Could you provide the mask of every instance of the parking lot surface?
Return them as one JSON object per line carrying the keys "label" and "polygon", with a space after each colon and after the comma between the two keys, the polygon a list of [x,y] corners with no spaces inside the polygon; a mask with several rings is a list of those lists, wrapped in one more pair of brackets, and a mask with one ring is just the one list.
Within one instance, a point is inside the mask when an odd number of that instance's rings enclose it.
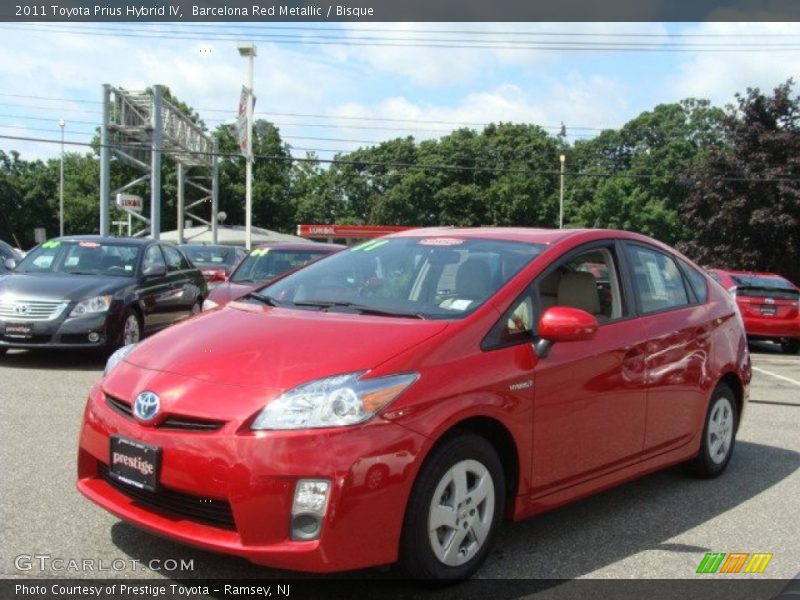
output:
{"label": "parking lot surface", "polygon": [[[504,525],[493,551],[478,577],[486,578],[692,578],[706,552],[764,552],[774,554],[765,574],[772,578],[791,578],[800,570],[800,374],[800,355],[786,356],[768,343],[752,347],[754,372],[750,404],[744,416],[732,462],[724,476],[710,482],[688,478],[675,467],[520,523]],[[12,351],[0,359],[0,471],[0,577],[252,578],[284,575],[237,558],[212,554],[163,540],[122,522],[81,497],[74,488],[76,442],[87,390],[102,374],[104,358],[93,354]],[[93,560],[94,570],[71,571],[54,560]],[[358,576],[383,577],[383,570],[371,570]],[[181,569],[180,561],[191,561],[192,568]],[[24,559],[43,554],[50,558]]]}

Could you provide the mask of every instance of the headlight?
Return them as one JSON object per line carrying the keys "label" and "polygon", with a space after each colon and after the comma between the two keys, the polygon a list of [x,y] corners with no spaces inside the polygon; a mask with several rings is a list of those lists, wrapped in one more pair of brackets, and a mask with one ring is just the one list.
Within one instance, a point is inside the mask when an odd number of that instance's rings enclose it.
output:
{"label": "headlight", "polygon": [[91,313],[99,313],[108,311],[111,305],[112,299],[112,295],[106,295],[89,298],[81,301],[73,308],[70,314],[70,317],[82,316]]}
{"label": "headlight", "polygon": [[202,310],[205,311],[210,310],[218,306],[218,303],[217,303],[212,300],[208,299],[204,299],[202,306]]}
{"label": "headlight", "polygon": [[136,346],[137,344],[133,343],[122,347],[115,351],[108,359],[105,367],[103,377],[107,376]]}
{"label": "headlight", "polygon": [[418,379],[419,375],[415,373],[409,373],[371,379],[359,379],[365,372],[357,372],[320,379],[304,384],[286,392],[266,406],[259,414],[251,426],[254,430],[274,429],[278,430],[332,427],[352,425],[368,420],[387,405]]}

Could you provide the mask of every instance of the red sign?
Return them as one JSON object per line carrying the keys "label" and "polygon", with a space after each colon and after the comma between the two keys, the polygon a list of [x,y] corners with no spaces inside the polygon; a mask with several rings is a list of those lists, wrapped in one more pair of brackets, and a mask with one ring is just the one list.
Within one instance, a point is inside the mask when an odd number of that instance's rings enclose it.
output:
{"label": "red sign", "polygon": [[370,225],[363,226],[359,225],[301,224],[297,226],[297,235],[302,237],[317,238],[321,237],[366,239],[370,239],[397,232],[412,229],[412,227],[400,226]]}
{"label": "red sign", "polygon": [[116,202],[119,207],[125,209],[139,213],[142,211],[143,205],[143,201],[140,196],[129,194],[117,193]]}

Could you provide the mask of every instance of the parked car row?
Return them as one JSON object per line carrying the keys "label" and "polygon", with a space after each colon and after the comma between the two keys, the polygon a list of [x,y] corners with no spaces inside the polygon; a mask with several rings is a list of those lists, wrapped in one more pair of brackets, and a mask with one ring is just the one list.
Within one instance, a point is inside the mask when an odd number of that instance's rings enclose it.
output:
{"label": "parked car row", "polygon": [[[209,284],[206,279],[217,281],[218,269],[226,269],[231,265],[220,261],[238,261],[247,254],[242,248],[219,246],[181,246],[144,239],[92,236],[72,236],[50,240],[36,247],[24,257],[4,244],[0,249],[5,258],[2,265],[13,275],[0,278],[0,356],[10,348],[114,348],[138,342],[143,336],[164,328],[200,311],[209,298]],[[250,262],[240,263],[246,270],[239,281],[218,294],[220,303],[224,303],[281,274],[342,247],[322,244],[295,244],[297,251],[287,244],[278,246],[265,264],[264,259],[273,248],[266,246],[255,249]],[[198,262],[193,265],[185,251]]]}
{"label": "parked car row", "polygon": [[[271,283],[112,354],[102,380],[91,388],[80,434],[77,488],[89,499],[124,520],[168,538],[278,568],[331,572],[399,562],[411,577],[440,580],[468,578],[485,560],[502,519],[520,520],[670,465],[681,464],[691,473],[708,478],[722,474],[732,457],[737,431],[748,402],[751,366],[742,318],[735,299],[695,264],[668,246],[641,235],[610,230],[442,229],[408,230],[340,251],[280,277],[276,262],[286,260],[278,249],[252,255],[239,268],[273,278]],[[21,264],[27,269],[38,260],[36,251]]]}

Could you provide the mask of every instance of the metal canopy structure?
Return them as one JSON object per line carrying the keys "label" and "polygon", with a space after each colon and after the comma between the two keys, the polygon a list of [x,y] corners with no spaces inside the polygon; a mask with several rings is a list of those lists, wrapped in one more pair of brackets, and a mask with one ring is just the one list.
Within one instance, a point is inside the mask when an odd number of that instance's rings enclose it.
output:
{"label": "metal canopy structure", "polygon": [[[150,236],[159,240],[161,215],[161,157],[165,154],[177,162],[177,217],[179,239],[183,238],[184,221],[187,216],[209,226],[216,241],[218,218],[218,162],[216,141],[191,121],[189,117],[172,104],[164,99],[162,86],[156,84],[151,91],[133,92],[103,84],[103,120],[101,128],[100,175],[100,234],[109,234],[109,207],[113,196],[150,180],[150,219],[124,209],[129,214],[147,223]],[[144,174],[112,192],[110,188],[111,155],[141,170]],[[188,211],[210,200],[211,214],[208,220]],[[200,191],[205,195],[186,206],[184,193],[187,185]]]}

